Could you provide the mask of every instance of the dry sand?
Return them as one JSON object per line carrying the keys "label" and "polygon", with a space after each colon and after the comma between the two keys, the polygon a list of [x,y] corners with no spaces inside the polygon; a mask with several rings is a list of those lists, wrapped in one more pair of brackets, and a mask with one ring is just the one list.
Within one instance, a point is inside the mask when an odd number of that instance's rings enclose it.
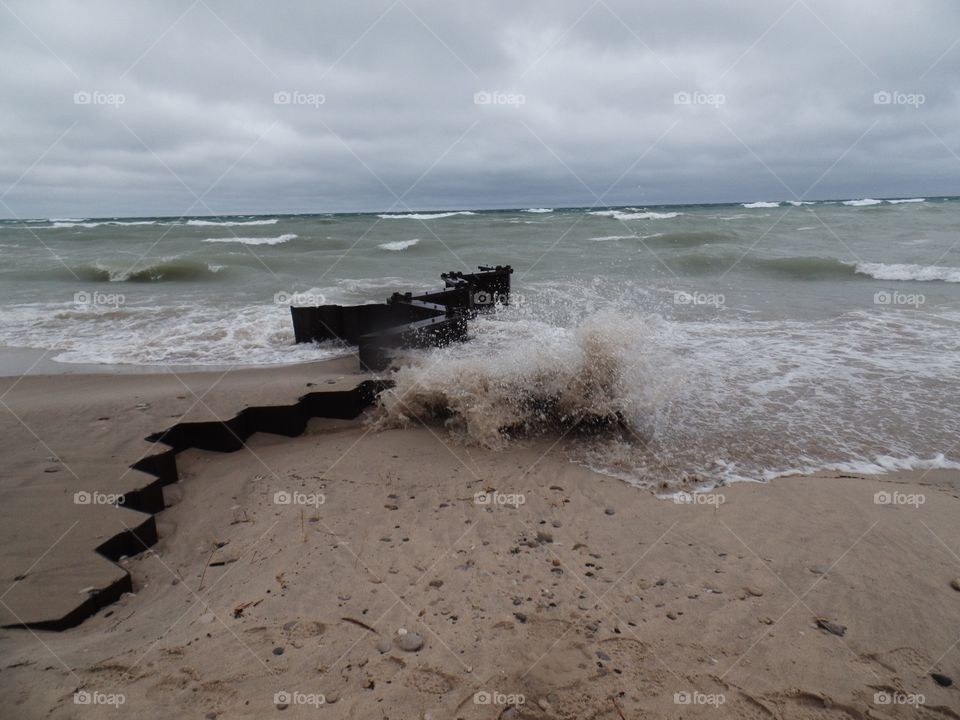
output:
{"label": "dry sand", "polygon": [[[690,504],[674,503],[572,464],[552,437],[492,452],[456,444],[438,427],[373,432],[360,421],[315,420],[299,439],[260,434],[235,454],[188,451],[180,455],[181,483],[165,489],[168,508],[156,517],[161,540],[150,551],[124,561],[136,590],[69,631],[0,630],[0,704],[4,718],[221,717],[435,718],[809,718],[960,717],[960,689],[936,684],[933,671],[960,681],[960,592],[950,585],[960,574],[960,480],[954,471],[877,478],[818,476],[725,487]],[[169,425],[179,409],[173,378],[25,378],[6,398],[50,449],[77,454],[78,468],[115,470],[141,449],[140,437]],[[48,451],[7,416],[2,443],[19,481],[4,480],[3,526],[16,525],[11,508],[41,523],[50,494],[38,489],[30,506],[13,501],[31,478],[65,477],[42,472]],[[310,377],[345,382],[356,380],[343,365],[240,374],[207,398],[221,414],[272,387],[277,403],[294,400]],[[4,556],[4,590],[29,555]],[[74,404],[66,416],[51,399],[53,390]],[[205,388],[213,383],[197,375],[186,384]],[[104,430],[95,417],[123,419]]]}

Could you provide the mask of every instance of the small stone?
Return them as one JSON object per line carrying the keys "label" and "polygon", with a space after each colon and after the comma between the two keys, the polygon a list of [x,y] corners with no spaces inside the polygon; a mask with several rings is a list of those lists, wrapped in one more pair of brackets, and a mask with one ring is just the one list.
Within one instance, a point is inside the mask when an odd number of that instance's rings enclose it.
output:
{"label": "small stone", "polygon": [[951,580],[950,585],[953,589],[959,592],[960,592],[960,578],[955,578]]}
{"label": "small stone", "polygon": [[615,510],[612,508],[606,508],[605,511],[604,511],[606,515],[611,516],[615,514]]}
{"label": "small stone", "polygon": [[759,597],[763,596],[764,592],[760,589],[754,586],[748,586],[746,589],[747,593],[755,597]]}
{"label": "small stone", "polygon": [[420,650],[424,644],[424,640],[417,633],[409,631],[399,635],[397,642],[399,648],[407,652],[415,652]]}
{"label": "small stone", "polygon": [[950,677],[940,673],[932,672],[931,677],[936,683],[942,687],[948,687],[952,685],[954,681]]}
{"label": "small stone", "polygon": [[610,657],[604,652],[599,650],[596,654],[599,659],[603,661],[610,661]]}
{"label": "small stone", "polygon": [[334,704],[338,702],[339,698],[339,693],[335,691],[324,693],[324,704]]}
{"label": "small stone", "polygon": [[816,619],[816,625],[820,628],[838,636],[844,636],[846,629],[846,627],[821,618]]}
{"label": "small stone", "polygon": [[527,619],[527,614],[520,612],[515,612],[514,617],[522,624],[526,623]]}
{"label": "small stone", "polygon": [[553,543],[553,537],[551,533],[543,531],[538,531],[536,537],[537,541],[542,544],[547,543]]}
{"label": "small stone", "polygon": [[809,568],[809,571],[814,574],[823,575],[827,574],[830,568],[826,565],[817,565]]}
{"label": "small stone", "polygon": [[276,656],[280,656],[283,655],[285,651],[283,647],[276,647],[272,649],[272,654]]}
{"label": "small stone", "polygon": [[676,613],[672,611],[668,611],[666,614],[667,617],[672,620],[676,620],[677,619],[677,615]]}
{"label": "small stone", "polygon": [[556,528],[560,528],[562,523],[558,520],[553,520],[551,523],[552,527]]}
{"label": "small stone", "polygon": [[443,581],[438,579],[434,579],[429,582],[429,586],[435,588],[440,588],[444,584]]}
{"label": "small stone", "polygon": [[279,702],[281,703],[276,703],[276,709],[279,710],[285,710],[289,707],[289,703]]}
{"label": "small stone", "polygon": [[381,636],[378,639],[374,647],[382,654],[388,653],[391,648],[391,644],[389,639]]}

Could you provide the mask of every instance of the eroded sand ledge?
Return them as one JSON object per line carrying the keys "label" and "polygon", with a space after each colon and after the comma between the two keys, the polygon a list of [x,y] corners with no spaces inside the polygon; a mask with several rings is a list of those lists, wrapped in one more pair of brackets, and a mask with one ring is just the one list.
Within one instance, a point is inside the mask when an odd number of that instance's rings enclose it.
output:
{"label": "eroded sand ledge", "polygon": [[[935,685],[930,670],[960,677],[956,635],[960,626],[960,594],[949,585],[958,574],[957,473],[859,478],[811,477],[723,488],[723,505],[676,505],[573,465],[548,440],[493,453],[447,443],[441,428],[372,432],[354,420],[312,420],[301,437],[253,436],[243,450],[229,454],[189,450],[180,454],[180,483],[163,488],[169,508],[157,517],[160,540],[151,550],[124,562],[135,581],[135,592],[71,630],[58,634],[3,630],[0,697],[20,717],[71,717],[108,712],[73,704],[75,690],[124,694],[123,709],[148,718],[178,716],[262,717],[276,712],[276,692],[327,697],[324,707],[292,704],[283,712],[294,717],[485,718],[754,717],[956,717],[958,690]],[[157,395],[143,411],[128,397],[114,399],[152,431],[170,424],[167,401]],[[923,693],[923,707],[876,705],[875,692]],[[526,697],[517,710],[473,703],[477,691]],[[878,490],[925,496],[921,506],[874,504]],[[720,707],[675,704],[673,693],[685,693],[725,700]],[[524,497],[520,506],[476,503],[477,492]],[[396,645],[400,627],[422,636],[423,648],[409,653]],[[813,626],[817,615],[847,627],[842,638]],[[276,504],[277,492],[316,498],[313,505]],[[102,433],[97,453],[118,455],[114,433]],[[304,377],[288,377],[290,398],[303,393]],[[102,394],[115,379],[101,379],[86,388]]]}

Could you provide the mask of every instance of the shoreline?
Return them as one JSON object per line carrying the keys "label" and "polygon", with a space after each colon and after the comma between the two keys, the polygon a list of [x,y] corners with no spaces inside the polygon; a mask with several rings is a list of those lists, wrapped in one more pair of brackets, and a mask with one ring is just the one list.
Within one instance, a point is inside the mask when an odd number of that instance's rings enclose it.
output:
{"label": "shoreline", "polygon": [[[50,462],[41,443],[8,414],[2,444],[11,469],[3,484],[4,579],[8,585],[50,547],[28,574],[40,578],[79,558],[75,571],[129,573],[133,591],[66,632],[0,630],[7,667],[0,672],[0,695],[24,717],[75,717],[74,691],[124,696],[123,706],[147,718],[168,716],[171,707],[226,717],[261,717],[286,703],[295,718],[318,708],[293,706],[322,696],[327,717],[476,718],[542,718],[695,717],[821,717],[841,707],[844,718],[873,711],[906,717],[916,708],[877,705],[875,693],[923,695],[928,711],[955,705],[958,690],[935,685],[931,671],[960,679],[960,660],[941,628],[960,626],[960,593],[949,586],[960,570],[948,548],[959,545],[960,472],[906,472],[871,478],[824,474],[726,486],[681,505],[569,462],[553,437],[528,440],[495,452],[455,443],[438,426],[372,431],[359,420],[313,419],[298,438],[258,433],[237,453],[185,450],[178,457],[179,482],[163,487],[164,510],[155,515],[159,542],[144,552],[111,563],[92,552],[96,541],[125,509],[73,505],[67,495],[94,476],[111,493],[122,469],[151,449],[141,438],[173,425],[194,398],[204,398],[184,419],[197,422],[230,416],[247,405],[285,405],[306,392],[353,387],[362,379],[353,357],[307,365],[230,372],[165,375],[59,375],[0,380],[4,400],[63,462]],[[76,573],[59,587],[73,598],[90,583]],[[473,701],[489,698],[525,698],[513,710]],[[816,626],[818,616],[846,630],[839,636]],[[37,528],[37,496],[43,498],[42,528]]]}

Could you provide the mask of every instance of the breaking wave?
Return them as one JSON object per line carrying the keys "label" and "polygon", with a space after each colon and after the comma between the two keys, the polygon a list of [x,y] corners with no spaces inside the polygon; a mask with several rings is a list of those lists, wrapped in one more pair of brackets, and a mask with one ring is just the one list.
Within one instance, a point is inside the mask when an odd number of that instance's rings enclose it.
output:
{"label": "breaking wave", "polygon": [[618,210],[605,210],[603,211],[589,211],[589,215],[604,216],[611,217],[617,220],[647,220],[672,219],[683,214],[679,212],[656,212],[652,211],[634,212],[630,212]]}
{"label": "breaking wave", "polygon": [[476,213],[469,211],[451,211],[453,212],[429,213],[388,214],[379,214],[377,217],[384,219],[412,219],[419,220],[438,219],[461,215],[475,215]]}
{"label": "breaking wave", "polygon": [[911,264],[857,263],[854,268],[857,273],[864,274],[880,280],[919,281],[941,281],[951,283],[960,283],[960,268],[941,266],[926,266]]}
{"label": "breaking wave", "polygon": [[230,237],[222,238],[207,238],[203,242],[212,243],[239,243],[247,245],[272,245],[281,244],[297,238],[297,234],[288,233],[275,237],[253,238]]}
{"label": "breaking wave", "polygon": [[196,219],[188,220],[185,224],[189,226],[214,227],[248,226],[271,225],[275,224],[280,220],[277,218],[252,220],[238,221],[212,221]]}
{"label": "breaking wave", "polygon": [[748,209],[769,208],[776,208],[780,206],[780,202],[773,202],[757,201],[759,202],[745,203],[741,206]]}
{"label": "breaking wave", "polygon": [[401,251],[414,246],[418,244],[420,240],[417,238],[408,240],[387,242],[380,244],[376,247],[390,251]]}

